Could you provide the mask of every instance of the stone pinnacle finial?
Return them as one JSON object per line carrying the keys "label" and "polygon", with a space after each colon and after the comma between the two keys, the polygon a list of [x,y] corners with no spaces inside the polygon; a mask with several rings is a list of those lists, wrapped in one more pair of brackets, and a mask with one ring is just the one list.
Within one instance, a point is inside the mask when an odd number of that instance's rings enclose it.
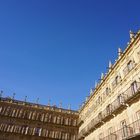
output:
{"label": "stone pinnacle finial", "polygon": [[118,48],[118,57],[120,58],[122,54],[122,52],[121,48]]}
{"label": "stone pinnacle finial", "polygon": [[71,104],[68,105],[68,110],[71,110]]}
{"label": "stone pinnacle finial", "polygon": [[89,97],[87,95],[86,98],[86,102],[87,102]]}
{"label": "stone pinnacle finial", "polygon": [[16,93],[13,93],[13,95],[12,99],[14,100]]}
{"label": "stone pinnacle finial", "polygon": [[48,101],[48,106],[50,106],[50,98]]}
{"label": "stone pinnacle finial", "polygon": [[109,62],[109,69],[113,68],[112,67],[112,64],[110,60]]}
{"label": "stone pinnacle finial", "polygon": [[36,102],[38,105],[39,101],[39,98],[37,98]]}
{"label": "stone pinnacle finial", "polygon": [[90,95],[92,95],[93,91],[92,87],[90,90]]}
{"label": "stone pinnacle finial", "polygon": [[96,88],[98,84],[97,85],[97,81],[95,81],[95,88]]}
{"label": "stone pinnacle finial", "polygon": [[79,105],[79,111],[81,109],[81,105]]}
{"label": "stone pinnacle finial", "polygon": [[104,76],[103,72],[102,74],[101,72],[101,80],[103,80]]}
{"label": "stone pinnacle finial", "polygon": [[134,34],[130,29],[129,33],[130,35],[130,39],[131,39],[135,36],[135,32]]}
{"label": "stone pinnacle finial", "polygon": [[3,93],[2,89],[0,92],[0,99],[2,97]]}
{"label": "stone pinnacle finial", "polygon": [[62,102],[59,103],[59,108],[62,108]]}
{"label": "stone pinnacle finial", "polygon": [[24,101],[26,102],[27,101],[27,97],[26,95]]}

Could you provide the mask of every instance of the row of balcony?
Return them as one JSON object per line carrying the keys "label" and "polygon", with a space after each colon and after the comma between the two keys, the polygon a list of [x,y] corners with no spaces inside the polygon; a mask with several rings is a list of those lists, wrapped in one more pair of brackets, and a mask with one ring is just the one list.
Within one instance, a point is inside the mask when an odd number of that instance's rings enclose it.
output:
{"label": "row of balcony", "polygon": [[[108,86],[105,91],[103,93],[103,97],[101,96],[100,95],[96,101],[95,102],[97,103],[94,104],[94,108],[97,108],[103,100],[104,99],[111,93],[111,90]],[[124,77],[125,76],[129,73],[129,72],[135,68],[136,64],[134,60],[130,60],[127,65],[123,70]],[[115,89],[118,84],[122,81],[121,75],[117,75],[112,83],[112,89]],[[83,122],[83,121],[79,119],[78,123],[79,127]],[[87,118],[88,113],[89,115],[90,113],[88,110],[85,115]],[[89,99],[89,98],[90,97],[86,98]],[[92,110],[91,108],[90,110]]]}
{"label": "row of balcony", "polygon": [[0,134],[3,133],[8,133],[23,135],[27,135],[36,136],[44,138],[49,138],[59,140],[76,140],[76,136],[77,138],[76,134],[70,132],[66,132],[63,130],[64,131],[60,130],[59,131],[57,130],[49,130],[44,128],[36,127],[32,127],[28,126],[20,125],[5,123],[0,123]]}
{"label": "row of balcony", "polygon": [[120,130],[114,132],[103,138],[99,138],[99,140],[127,140],[135,138],[136,139],[140,139],[140,120],[138,120],[136,121],[131,124],[123,126]]}
{"label": "row of balcony", "polygon": [[2,106],[0,103],[0,116],[12,117],[13,118],[25,119],[29,120],[38,121],[46,123],[50,123],[58,125],[65,125],[75,127],[77,127],[77,119],[68,117],[67,116],[59,115],[57,113],[55,114],[43,112],[41,112],[34,110],[26,110],[26,109],[22,107],[22,108],[17,107],[16,109],[15,107],[8,105],[10,106],[6,106],[2,104]]}
{"label": "row of balcony", "polygon": [[35,103],[31,103],[26,101],[21,101],[14,99],[13,99],[9,97],[4,98],[6,97],[0,97],[0,102],[12,103],[18,105],[23,105],[28,107],[32,107],[36,108],[41,109],[52,111],[64,113],[76,115],[78,115],[78,112],[74,110],[68,109],[58,108],[60,107],[55,106],[43,105]]}
{"label": "row of balcony", "polygon": [[131,104],[136,98],[137,100],[140,95],[139,93],[140,89],[140,83],[135,81],[136,82],[133,82],[129,88],[124,92],[117,97],[117,99],[116,99],[110,104],[101,112],[93,119],[91,121],[87,126],[88,127],[83,128],[79,134],[79,139],[81,139],[87,135],[88,135],[97,128],[104,124],[107,121],[112,118],[120,112],[122,111],[130,104]]}

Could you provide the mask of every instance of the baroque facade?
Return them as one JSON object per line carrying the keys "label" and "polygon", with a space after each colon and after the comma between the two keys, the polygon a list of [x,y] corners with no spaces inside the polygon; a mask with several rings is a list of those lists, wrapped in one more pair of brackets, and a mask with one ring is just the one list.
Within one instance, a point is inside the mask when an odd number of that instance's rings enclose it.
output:
{"label": "baroque facade", "polygon": [[78,113],[77,111],[69,110],[67,110],[53,106],[47,106],[26,102],[20,101],[9,98],[5,98],[1,97],[0,100],[0,140],[76,140],[77,138],[78,129],[77,125]]}
{"label": "baroque facade", "polygon": [[79,132],[78,139],[81,140],[131,140],[140,139],[140,30],[136,33],[130,32],[130,42],[128,42],[127,47],[124,51],[118,50],[118,58],[112,66],[110,61],[108,71],[106,75],[101,75],[100,83],[96,85],[95,89],[92,90],[90,95],[82,106],[79,112]]}
{"label": "baroque facade", "polygon": [[31,103],[25,101],[21,101],[9,98],[0,97],[0,140],[53,140],[136,140],[140,140],[140,30],[136,33],[130,32],[130,41],[127,47],[123,52],[119,47],[118,54],[118,58],[113,65],[109,61],[109,68],[107,74],[103,75],[102,73],[100,82],[96,84],[95,88],[91,90],[90,95],[86,100],[78,111],[62,109],[55,106],[47,106]]}

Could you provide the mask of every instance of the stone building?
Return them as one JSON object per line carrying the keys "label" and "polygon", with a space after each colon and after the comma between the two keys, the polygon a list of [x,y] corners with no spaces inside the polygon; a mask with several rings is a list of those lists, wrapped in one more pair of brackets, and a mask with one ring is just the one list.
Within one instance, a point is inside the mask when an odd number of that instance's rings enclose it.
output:
{"label": "stone building", "polygon": [[130,30],[130,43],[129,41],[126,48],[124,51],[118,50],[118,57],[113,65],[109,61],[109,68],[107,74],[103,75],[102,73],[100,82],[96,85],[95,89],[92,90],[90,95],[82,106],[79,112],[79,132],[78,139],[81,140],[136,140],[134,139],[140,140],[140,31],[133,33]]}
{"label": "stone building", "polygon": [[41,105],[27,102],[20,101],[9,98],[5,98],[1,97],[0,100],[0,140],[77,140],[78,129],[77,125],[78,113],[79,112],[71,110],[67,110],[60,108],[55,107]]}
{"label": "stone building", "polygon": [[0,97],[0,140],[53,140],[136,140],[140,140],[140,30],[136,33],[130,32],[130,43],[129,41],[126,48],[123,52],[119,47],[118,52],[118,57],[114,64],[109,63],[108,71],[105,75],[101,73],[101,78],[100,83],[96,84],[95,88],[91,90],[90,95],[86,100],[82,106],[79,111],[67,110],[53,106],[47,106],[26,102],[15,100],[10,98],[6,98]]}

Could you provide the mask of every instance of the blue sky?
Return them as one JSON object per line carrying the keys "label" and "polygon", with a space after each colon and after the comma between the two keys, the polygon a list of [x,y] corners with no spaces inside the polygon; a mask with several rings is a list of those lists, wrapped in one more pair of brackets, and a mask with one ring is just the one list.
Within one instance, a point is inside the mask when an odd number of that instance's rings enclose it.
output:
{"label": "blue sky", "polygon": [[8,0],[0,0],[0,89],[4,91],[4,96],[11,96],[14,91],[17,99],[23,100],[26,95],[28,96],[28,101],[35,102],[38,97],[40,98],[39,103],[43,104],[47,104],[49,99],[51,100],[51,105],[56,105],[58,106],[61,101],[64,108],[67,108],[70,103],[72,108],[73,109],[77,109],[82,102],[84,101],[86,96],[89,95],[90,88],[94,87],[95,80],[100,79],[100,74],[107,71],[108,63],[109,60],[115,61],[117,54],[117,48],[120,47],[124,50],[129,39],[129,30],[136,31],[140,29],[140,18],[139,9],[140,1],[138,0],[85,0]]}

